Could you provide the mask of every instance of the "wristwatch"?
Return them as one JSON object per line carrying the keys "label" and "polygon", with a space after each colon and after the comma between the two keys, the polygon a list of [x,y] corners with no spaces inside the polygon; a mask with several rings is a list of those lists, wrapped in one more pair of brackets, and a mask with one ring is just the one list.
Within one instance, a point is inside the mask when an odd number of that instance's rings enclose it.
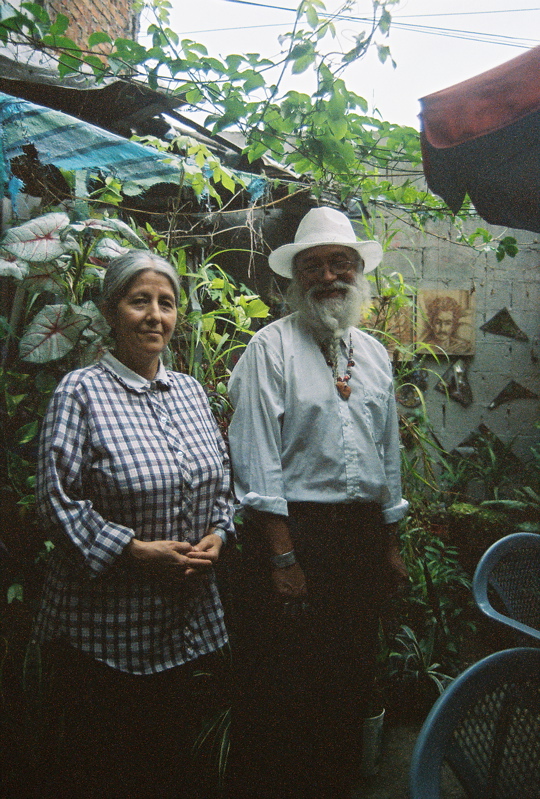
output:
{"label": "wristwatch", "polygon": [[293,565],[297,562],[295,553],[294,549],[290,551],[282,554],[275,555],[271,557],[271,562],[274,569],[279,569],[288,567]]}

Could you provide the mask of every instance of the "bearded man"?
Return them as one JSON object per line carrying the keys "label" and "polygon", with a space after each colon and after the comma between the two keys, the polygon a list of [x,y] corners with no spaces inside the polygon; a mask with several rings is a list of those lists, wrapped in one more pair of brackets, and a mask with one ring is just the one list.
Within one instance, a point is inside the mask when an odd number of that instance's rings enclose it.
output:
{"label": "bearded man", "polygon": [[234,714],[232,766],[237,796],[279,799],[343,799],[350,796],[360,762],[362,722],[367,695],[371,688],[381,602],[406,578],[395,535],[397,522],[405,515],[408,506],[401,494],[398,424],[390,362],[382,345],[356,327],[370,294],[365,274],[378,266],[383,252],[376,241],[358,241],[348,217],[336,210],[322,206],[308,212],[299,225],[294,242],[272,252],[268,260],[275,273],[292,278],[290,297],[294,312],[256,332],[232,373],[228,389],[235,409],[229,433],[236,492],[246,516],[241,535],[244,565],[236,641],[240,691]]}

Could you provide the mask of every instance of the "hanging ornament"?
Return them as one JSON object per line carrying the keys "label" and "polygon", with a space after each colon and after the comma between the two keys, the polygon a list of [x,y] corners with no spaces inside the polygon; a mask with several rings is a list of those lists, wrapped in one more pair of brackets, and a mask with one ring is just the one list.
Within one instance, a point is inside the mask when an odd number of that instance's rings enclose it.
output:
{"label": "hanging ornament", "polygon": [[420,406],[422,402],[422,394],[427,390],[428,384],[428,371],[420,367],[416,364],[412,363],[409,368],[402,372],[400,378],[402,382],[396,390],[396,398],[403,406],[411,408]]}
{"label": "hanging ornament", "polygon": [[422,401],[422,395],[417,386],[411,383],[405,383],[397,388],[396,393],[396,398],[402,406],[409,408],[414,408],[420,406]]}
{"label": "hanging ornament", "polygon": [[435,389],[449,396],[456,401],[467,408],[473,401],[473,396],[471,388],[467,378],[465,364],[461,359],[453,364],[443,375],[435,386]]}
{"label": "hanging ornament", "polygon": [[502,404],[517,399],[538,399],[538,395],[515,381],[511,380],[506,386],[488,406],[490,410],[496,408]]}
{"label": "hanging ornament", "polygon": [[528,337],[517,325],[506,307],[496,313],[497,314],[479,328],[485,332],[503,336],[521,341],[529,341]]}

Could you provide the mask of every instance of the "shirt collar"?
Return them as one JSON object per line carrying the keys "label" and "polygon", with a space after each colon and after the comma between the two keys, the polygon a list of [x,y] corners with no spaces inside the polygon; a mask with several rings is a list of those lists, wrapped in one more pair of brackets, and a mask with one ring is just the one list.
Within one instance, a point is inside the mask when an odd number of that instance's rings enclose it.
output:
{"label": "shirt collar", "polygon": [[126,388],[139,392],[156,389],[164,390],[171,388],[171,380],[163,364],[160,359],[157,374],[153,380],[148,380],[127,367],[109,352],[105,352],[100,362],[104,368],[119,380]]}
{"label": "shirt collar", "polygon": [[[353,326],[350,326],[343,331],[341,336],[338,337],[338,340],[346,347],[348,347],[351,334],[354,328]],[[319,340],[307,323],[303,320],[301,316],[296,311],[296,317],[301,326],[306,330],[308,334],[312,336],[319,345],[321,344]]]}

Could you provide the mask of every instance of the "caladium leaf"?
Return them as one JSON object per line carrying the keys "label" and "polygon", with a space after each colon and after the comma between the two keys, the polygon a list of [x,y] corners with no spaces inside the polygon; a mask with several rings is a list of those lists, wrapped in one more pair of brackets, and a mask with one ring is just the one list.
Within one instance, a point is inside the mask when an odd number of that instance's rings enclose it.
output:
{"label": "caladium leaf", "polygon": [[22,360],[37,363],[44,363],[61,358],[71,351],[77,342],[82,332],[91,322],[91,316],[82,308],[72,304],[58,304],[45,306],[36,316],[25,332],[19,344],[19,350]]}
{"label": "caladium leaf", "polygon": [[108,349],[100,336],[88,342],[87,346],[83,346],[79,359],[80,366],[88,366],[98,361]]}
{"label": "caladium leaf", "polygon": [[107,336],[110,332],[110,328],[105,319],[95,304],[91,301],[87,301],[81,306],[81,310],[90,317],[91,321],[88,327],[84,332],[85,336],[97,335],[101,337]]}
{"label": "caladium leaf", "polygon": [[16,257],[29,262],[41,263],[53,260],[63,254],[66,249],[60,237],[60,233],[69,225],[69,219],[67,215],[62,213],[50,213],[8,230],[1,241],[2,248]]}
{"label": "caladium leaf", "polygon": [[126,240],[135,247],[139,247],[143,249],[148,249],[148,245],[125,223],[121,220],[108,218],[106,221],[110,229],[118,233]]}
{"label": "caladium leaf", "polygon": [[148,249],[147,245],[127,224],[120,220],[116,219],[105,218],[103,219],[90,219],[75,223],[71,225],[72,230],[79,232],[86,230],[103,231],[113,231],[119,233],[122,237],[133,245],[144,249]]}
{"label": "caladium leaf", "polygon": [[81,248],[78,242],[70,232],[69,229],[62,231],[60,237],[64,247],[65,252],[71,253],[76,252],[81,253]]}
{"label": "caladium leaf", "polygon": [[0,257],[0,277],[13,277],[18,280],[23,279],[28,271],[28,264],[23,262],[6,260]]}
{"label": "caladium leaf", "polygon": [[65,290],[65,285],[63,279],[63,270],[56,261],[51,263],[37,264],[32,264],[28,273],[24,281],[24,286],[27,290],[35,293],[47,291],[62,296]]}
{"label": "caladium leaf", "polygon": [[130,248],[123,247],[118,241],[110,238],[104,238],[96,244],[93,251],[94,255],[104,260],[109,260],[125,254],[129,252]]}

